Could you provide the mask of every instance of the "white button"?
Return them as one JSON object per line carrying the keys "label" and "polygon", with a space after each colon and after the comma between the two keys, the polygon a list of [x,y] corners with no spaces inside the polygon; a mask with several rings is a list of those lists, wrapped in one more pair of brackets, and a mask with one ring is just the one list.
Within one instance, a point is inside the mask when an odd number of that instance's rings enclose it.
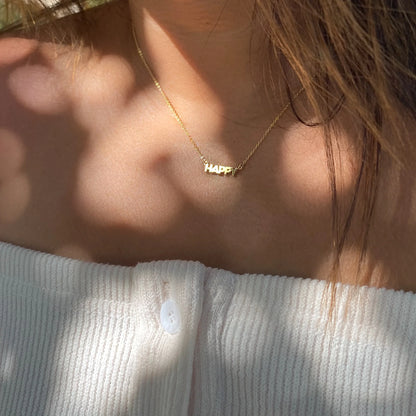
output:
{"label": "white button", "polygon": [[160,315],[161,325],[168,333],[173,334],[178,333],[180,329],[181,325],[181,317],[179,309],[175,301],[170,299],[163,303],[161,308]]}

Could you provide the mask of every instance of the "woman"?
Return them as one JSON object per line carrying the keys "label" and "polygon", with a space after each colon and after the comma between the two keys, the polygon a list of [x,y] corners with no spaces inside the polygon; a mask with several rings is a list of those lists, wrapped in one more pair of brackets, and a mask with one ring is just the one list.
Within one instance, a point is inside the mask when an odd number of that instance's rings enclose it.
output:
{"label": "woman", "polygon": [[0,40],[1,87],[0,100],[0,280],[2,286],[0,308],[0,415],[410,415],[416,413],[416,317],[414,163],[413,139],[416,123],[416,9],[412,1],[188,0],[120,0],[81,14],[71,15],[79,6],[59,3],[48,10],[25,11],[26,32],[12,24]]}

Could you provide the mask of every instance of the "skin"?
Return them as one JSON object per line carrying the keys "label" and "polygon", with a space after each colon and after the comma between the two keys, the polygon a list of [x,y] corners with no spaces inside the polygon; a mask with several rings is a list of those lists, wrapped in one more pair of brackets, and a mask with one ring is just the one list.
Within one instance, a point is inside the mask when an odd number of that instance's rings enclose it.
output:
{"label": "skin", "polygon": [[[0,41],[0,240],[57,255],[91,261],[132,266],[141,261],[160,259],[188,259],[240,273],[260,273],[326,279],[331,263],[331,197],[322,131],[302,124],[288,111],[238,176],[224,178],[205,174],[197,153],[173,117],[137,56],[130,29],[130,17],[142,48],[154,72],[205,155],[215,163],[235,165],[245,158],[288,99],[282,92],[278,99],[270,100],[264,92],[262,76],[264,44],[261,31],[250,23],[251,1],[155,0],[132,0],[130,4],[116,3],[92,12],[94,23],[91,29],[93,49],[54,45],[51,41],[9,38]],[[416,291],[414,250],[416,245],[413,172],[397,168],[387,156],[383,154],[383,171],[366,266],[374,286]],[[341,203],[345,205],[351,198],[356,170],[358,127],[352,116],[342,111],[337,117],[342,165],[337,162]],[[356,239],[360,224],[354,220],[341,265],[343,283],[354,283],[356,261],[359,250]],[[308,117],[308,107],[304,97],[299,97],[299,107]],[[281,74],[276,74],[277,84],[283,86]],[[62,23],[71,25],[71,18]]]}

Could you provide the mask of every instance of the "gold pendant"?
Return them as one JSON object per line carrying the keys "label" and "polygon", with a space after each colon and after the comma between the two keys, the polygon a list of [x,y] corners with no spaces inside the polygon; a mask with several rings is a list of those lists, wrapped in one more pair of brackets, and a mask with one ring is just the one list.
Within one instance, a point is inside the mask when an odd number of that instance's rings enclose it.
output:
{"label": "gold pendant", "polygon": [[230,175],[235,176],[238,170],[239,169],[227,166],[217,165],[206,163],[205,164],[205,172],[213,174],[222,175],[226,176],[232,174]]}

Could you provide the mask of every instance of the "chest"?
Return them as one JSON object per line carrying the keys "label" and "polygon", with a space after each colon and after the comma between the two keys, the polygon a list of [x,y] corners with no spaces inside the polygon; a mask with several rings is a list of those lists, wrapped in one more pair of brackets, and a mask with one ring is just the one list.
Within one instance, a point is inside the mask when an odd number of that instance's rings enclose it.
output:
{"label": "chest", "polygon": [[[79,122],[58,115],[46,126],[37,119],[25,124],[28,128],[3,136],[4,148],[8,148],[6,160],[16,160],[4,176],[1,195],[2,213],[0,236],[3,240],[71,257],[81,257],[95,261],[132,265],[143,260],[174,258],[199,260],[208,265],[226,268],[239,272],[282,273],[304,275],[316,274],[315,266],[318,262],[311,257],[323,256],[329,244],[330,232],[330,213],[328,202],[322,199],[323,188],[327,188],[326,177],[320,178],[318,167],[322,165],[322,155],[317,151],[314,162],[304,157],[304,151],[294,151],[275,146],[278,138],[283,147],[294,136],[280,132],[263,145],[244,170],[235,177],[207,174],[194,149],[169,118],[158,125],[149,121],[149,114],[142,113],[147,122],[114,112],[86,126],[84,133]],[[216,144],[217,157],[233,158],[227,145]],[[244,143],[242,155],[252,148],[250,143]],[[308,168],[311,174],[302,180],[298,180]],[[292,156],[279,157],[284,152]],[[98,107],[95,118],[101,114]]]}
{"label": "chest", "polygon": [[[318,129],[288,125],[274,130],[237,177],[207,175],[196,151],[167,111],[159,114],[158,107],[122,104],[124,96],[114,93],[103,94],[98,84],[96,100],[93,91],[87,91],[88,102],[79,99],[72,110],[60,108],[43,116],[22,112],[17,103],[9,112],[19,114],[19,124],[10,117],[11,128],[2,130],[2,173],[0,197],[0,236],[2,240],[57,254],[107,263],[130,265],[152,259],[179,259],[198,260],[209,266],[224,268],[240,273],[261,273],[326,278],[332,259],[332,201],[323,138]],[[413,225],[412,204],[407,198],[407,214],[398,222],[394,213],[387,222],[383,212],[402,206],[403,198],[395,191],[400,188],[399,182],[382,188],[378,211],[383,213],[375,219],[368,254],[378,273],[385,277],[381,285],[416,290],[413,277],[416,236]],[[253,143],[235,140],[236,135],[217,134],[216,140],[204,140],[212,133],[205,126],[211,124],[201,121],[200,146],[216,163],[233,166],[245,158],[253,147]],[[353,237],[347,248],[342,265],[345,282],[354,282],[354,268],[360,251]],[[342,197],[349,201],[354,188],[354,176],[346,162],[341,180]],[[348,145],[341,149],[343,160],[349,161]],[[390,202],[382,193],[392,189]],[[199,125],[197,120],[190,120],[190,125]]]}

